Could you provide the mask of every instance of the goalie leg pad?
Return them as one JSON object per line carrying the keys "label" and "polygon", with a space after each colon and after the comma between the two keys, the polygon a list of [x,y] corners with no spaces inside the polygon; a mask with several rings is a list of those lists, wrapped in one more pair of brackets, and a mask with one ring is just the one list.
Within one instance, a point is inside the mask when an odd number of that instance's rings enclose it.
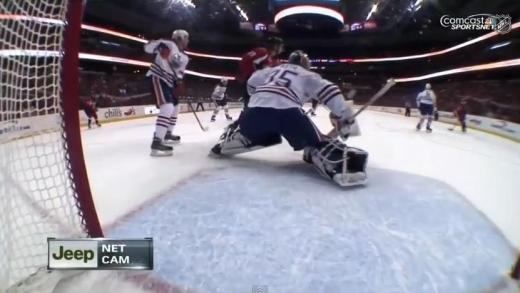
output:
{"label": "goalie leg pad", "polygon": [[368,157],[368,153],[358,148],[349,147],[337,139],[322,143],[319,147],[313,148],[306,148],[304,152],[304,160],[313,164],[320,173],[324,176],[331,179],[339,185],[342,186],[350,186],[363,185],[367,183],[366,168],[366,164]]}
{"label": "goalie leg pad", "polygon": [[240,132],[240,128],[232,129],[227,128],[225,133],[221,137],[221,139],[218,144],[213,147],[210,154],[214,155],[225,156],[230,156],[242,153],[254,151],[260,149],[281,143],[282,141],[280,136],[278,135],[267,136],[259,143],[254,144],[250,139],[245,136]]}

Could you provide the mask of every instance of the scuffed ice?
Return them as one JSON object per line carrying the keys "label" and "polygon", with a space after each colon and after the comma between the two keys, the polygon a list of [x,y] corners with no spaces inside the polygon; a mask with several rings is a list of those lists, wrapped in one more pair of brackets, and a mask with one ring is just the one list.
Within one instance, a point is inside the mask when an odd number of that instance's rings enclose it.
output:
{"label": "scuffed ice", "polygon": [[494,226],[451,187],[441,182],[411,174],[379,169],[369,169],[370,184],[363,188],[342,189],[319,177],[309,165],[298,164],[276,165],[252,160],[249,167],[238,167],[205,171],[174,189],[124,220],[107,234],[111,237],[154,237],[155,253],[155,273],[158,278],[203,292],[230,293],[252,292],[253,286],[267,286],[269,293],[366,292],[480,292],[492,286],[509,267],[515,257],[513,249]]}

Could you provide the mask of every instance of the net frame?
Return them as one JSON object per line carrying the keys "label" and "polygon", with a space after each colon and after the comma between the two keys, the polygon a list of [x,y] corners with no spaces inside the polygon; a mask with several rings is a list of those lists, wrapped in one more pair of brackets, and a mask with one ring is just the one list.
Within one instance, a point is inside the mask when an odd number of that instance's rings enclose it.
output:
{"label": "net frame", "polygon": [[[32,274],[46,267],[47,251],[46,237],[104,237],[96,212],[89,184],[82,148],[79,117],[79,49],[84,0],[8,0],[0,4],[0,14],[17,14],[30,18],[24,20],[0,19],[0,28],[3,32],[0,41],[0,51],[19,52],[15,55],[0,55],[0,70],[4,72],[0,80],[0,157],[0,267],[0,291],[24,280]],[[43,121],[40,129],[35,122],[30,133],[24,133],[20,127],[29,119]],[[26,53],[33,49],[48,50],[52,54],[35,56]],[[40,19],[55,19],[55,22],[45,22]],[[32,112],[29,105],[35,105],[36,111]]]}

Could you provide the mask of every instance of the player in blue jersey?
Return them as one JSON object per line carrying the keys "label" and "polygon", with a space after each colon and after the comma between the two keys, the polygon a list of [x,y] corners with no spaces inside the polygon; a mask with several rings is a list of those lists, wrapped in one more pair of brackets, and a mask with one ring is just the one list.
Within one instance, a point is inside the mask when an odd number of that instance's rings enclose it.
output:
{"label": "player in blue jersey", "polygon": [[436,95],[432,89],[431,84],[427,83],[425,87],[425,90],[419,93],[416,100],[417,106],[420,112],[421,117],[419,122],[416,127],[417,130],[420,131],[422,127],[424,120],[427,120],[426,129],[427,132],[432,132],[431,125],[436,106]]}

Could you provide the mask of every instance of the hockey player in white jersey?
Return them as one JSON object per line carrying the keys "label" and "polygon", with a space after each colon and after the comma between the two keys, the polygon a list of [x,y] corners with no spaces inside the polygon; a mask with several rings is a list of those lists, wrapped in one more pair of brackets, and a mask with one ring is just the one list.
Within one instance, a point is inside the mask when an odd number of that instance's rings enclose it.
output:
{"label": "hockey player in white jersey", "polygon": [[248,81],[248,89],[251,95],[249,106],[243,117],[238,128],[234,130],[228,130],[222,136],[218,144],[213,147],[211,154],[221,156],[229,156],[251,151],[281,143],[283,136],[296,151],[304,150],[304,161],[313,164],[319,171],[323,175],[342,186],[363,185],[366,181],[365,167],[368,154],[362,150],[348,147],[342,142],[335,138],[327,137],[321,133],[301,108],[305,102],[315,99],[331,109],[331,116],[334,120],[333,124],[343,138],[347,138],[356,129],[352,111],[345,101],[338,86],[324,79],[319,75],[310,71],[310,62],[308,57],[303,51],[295,51],[289,56],[288,63],[277,66],[256,71]]}
{"label": "hockey player in white jersey", "polygon": [[172,144],[180,142],[180,137],[172,134],[172,132],[177,122],[177,118],[179,110],[178,103],[178,99],[174,94],[175,87],[182,81],[187,65],[189,61],[188,56],[184,53],[184,49],[187,48],[189,41],[189,34],[184,30],[175,30],[172,34],[171,40],[162,39],[151,41],[144,46],[145,53],[155,54],[155,59],[146,75],[150,77],[154,94],[156,99],[156,104],[159,109],[151,150],[151,156],[167,156],[172,155]]}
{"label": "hockey player in white jersey", "polygon": [[211,118],[211,122],[215,122],[215,121],[220,109],[224,109],[225,115],[227,120],[232,120],[232,118],[229,114],[226,95],[227,85],[228,81],[226,79],[222,79],[218,85],[215,88],[213,92],[211,97],[215,104],[215,109]]}
{"label": "hockey player in white jersey", "polygon": [[436,95],[432,89],[431,84],[427,83],[425,86],[425,90],[419,93],[416,100],[418,109],[419,109],[421,117],[419,122],[416,127],[417,130],[420,131],[422,127],[424,120],[427,120],[426,129],[427,132],[432,132],[431,125],[433,118],[434,113],[436,106]]}

